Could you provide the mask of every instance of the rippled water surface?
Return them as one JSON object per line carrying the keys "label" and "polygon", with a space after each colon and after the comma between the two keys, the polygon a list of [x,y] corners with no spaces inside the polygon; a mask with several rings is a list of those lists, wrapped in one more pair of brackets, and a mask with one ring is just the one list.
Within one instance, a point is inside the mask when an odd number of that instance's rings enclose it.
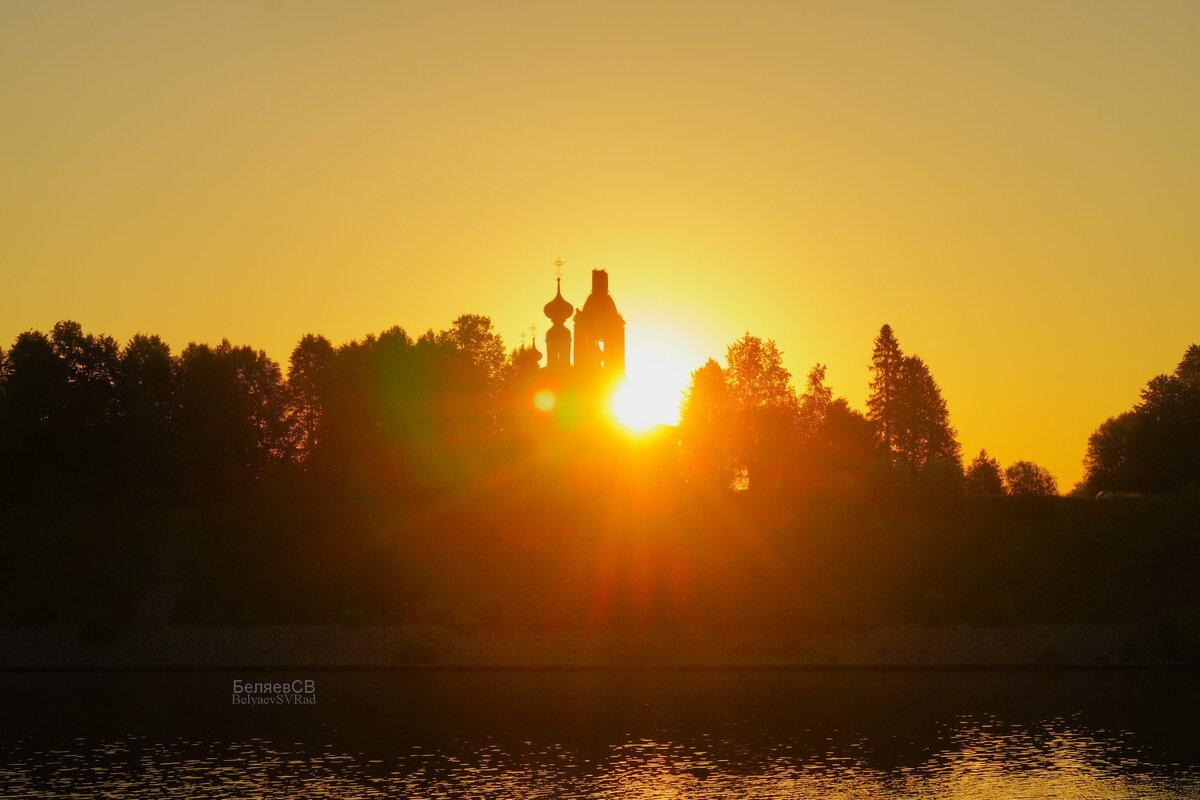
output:
{"label": "rippled water surface", "polygon": [[[1195,673],[1111,672],[997,673],[739,672],[401,672],[286,674],[12,674],[0,676],[0,797],[239,798],[459,798],[1200,798],[1200,696]],[[313,679],[316,704],[249,706],[232,703],[232,680],[272,681]]]}

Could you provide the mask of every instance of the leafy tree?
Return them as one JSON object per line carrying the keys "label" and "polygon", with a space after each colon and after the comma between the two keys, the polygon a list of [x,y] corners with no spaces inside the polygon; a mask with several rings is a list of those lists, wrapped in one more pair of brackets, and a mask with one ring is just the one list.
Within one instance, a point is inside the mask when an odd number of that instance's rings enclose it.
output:
{"label": "leafy tree", "polygon": [[68,373],[65,365],[58,356],[49,338],[42,332],[28,331],[19,334],[7,355],[8,373],[6,384],[6,396],[11,420],[24,433],[31,434],[34,429],[46,427],[55,422],[67,400]]}
{"label": "leafy tree", "polygon": [[817,363],[809,372],[804,393],[797,397],[776,344],[747,334],[728,348],[729,368],[723,369],[711,359],[693,374],[682,411],[680,430],[681,453],[689,480],[725,487],[753,477],[774,463],[792,475],[796,468],[839,469],[864,467],[875,458],[876,442],[874,423],[850,407],[845,398],[834,398],[832,389],[825,384],[826,366]]}
{"label": "leafy tree", "polygon": [[505,348],[501,336],[494,330],[492,320],[487,316],[471,314],[464,314],[455,319],[449,329],[441,332],[436,336],[439,342],[450,344],[457,350],[467,355],[475,366],[482,371],[490,392],[494,393],[500,389],[505,370]]}
{"label": "leafy tree", "polygon": [[967,496],[999,496],[1007,494],[1004,478],[1000,464],[996,459],[988,456],[986,449],[982,449],[966,470],[964,487]]}
{"label": "leafy tree", "polygon": [[329,340],[323,336],[305,334],[290,354],[287,384],[289,397],[287,414],[294,457],[302,461],[310,457],[320,441],[326,406],[333,388],[335,377],[334,367],[335,351]]}
{"label": "leafy tree", "polygon": [[66,455],[62,450],[68,437],[64,430],[63,419],[68,399],[68,376],[66,366],[58,356],[48,336],[39,331],[27,331],[18,335],[7,355],[8,372],[5,383],[5,414],[4,457],[1,463],[10,471],[4,486],[16,496],[25,495],[47,487],[57,479]]}
{"label": "leafy tree", "polygon": [[108,427],[116,418],[118,411],[118,344],[111,336],[85,334],[77,321],[60,321],[54,327],[51,334],[52,346],[64,369],[67,386],[67,399],[62,411],[64,431],[70,439],[77,466],[84,469],[102,460],[111,432]]}
{"label": "leafy tree", "polygon": [[1200,346],[1192,344],[1172,374],[1155,376],[1142,391],[1141,399],[1131,411],[1107,420],[1089,438],[1083,486],[1091,492],[1107,489],[1146,492],[1175,492],[1193,484],[1200,485]]}
{"label": "leafy tree", "polygon": [[878,446],[875,426],[864,414],[852,408],[843,396],[829,402],[825,415],[825,421],[819,439],[830,455],[831,462],[847,466],[864,466],[876,456]]}
{"label": "leafy tree", "polygon": [[733,410],[733,444],[736,468],[745,471],[752,484],[768,453],[791,447],[795,442],[798,399],[790,382],[791,374],[782,364],[782,355],[774,341],[752,336],[748,333],[728,347],[726,376]]}
{"label": "leafy tree", "polygon": [[116,424],[119,420],[117,343],[109,336],[85,334],[77,321],[61,321],[55,325],[50,335],[31,331],[20,334],[6,357],[3,437],[6,462],[14,466],[12,487],[15,492],[69,499],[101,497],[113,488],[116,476]]}
{"label": "leafy tree", "polygon": [[1130,490],[1141,489],[1147,485],[1150,475],[1142,474],[1145,460],[1140,452],[1142,417],[1134,410],[1106,420],[1090,437],[1084,460],[1085,476],[1080,486],[1086,494],[1104,490]]}
{"label": "leafy tree", "polygon": [[11,410],[17,430],[13,441],[29,473],[24,480],[41,481],[42,487],[58,497],[98,496],[104,493],[112,477],[113,426],[118,414],[116,383],[118,346],[111,337],[84,334],[78,322],[62,321],[55,325],[49,337],[33,332],[20,335],[9,355],[12,366],[9,384]]}
{"label": "leafy tree", "polygon": [[730,486],[733,478],[732,441],[733,406],[725,372],[715,360],[710,359],[693,373],[682,404],[679,432],[684,475],[690,482],[716,489],[724,489]]}
{"label": "leafy tree", "polygon": [[248,489],[285,450],[284,388],[280,366],[266,355],[247,346],[234,347],[227,339],[216,347],[192,343],[180,354],[176,363],[178,402],[177,426],[183,451],[188,454],[189,473],[185,483],[203,496],[216,496]]}
{"label": "leafy tree", "polygon": [[170,418],[173,402],[173,365],[169,346],[157,335],[136,334],[120,352],[119,365],[120,403],[123,414],[127,416],[153,415],[157,419]]}
{"label": "leafy tree", "polygon": [[1135,450],[1144,491],[1178,491],[1188,484],[1200,484],[1200,346],[1192,344],[1187,350],[1173,373],[1154,377],[1142,392],[1142,399],[1134,408],[1140,419],[1138,445]]}
{"label": "leafy tree", "polygon": [[814,365],[807,376],[806,387],[798,400],[797,426],[802,441],[812,442],[818,439],[825,427],[833,400],[833,390],[825,385],[826,367],[819,363]]}
{"label": "leafy tree", "polygon": [[1014,496],[1053,496],[1058,494],[1057,484],[1055,478],[1046,468],[1029,461],[1017,461],[1005,470],[1005,476],[1010,493]]}
{"label": "leafy tree", "polygon": [[[316,379],[308,365],[296,372],[297,392],[293,392],[293,403],[306,396],[300,391],[310,379],[326,384],[321,401],[321,421],[316,427],[316,439],[307,456],[305,471],[320,475],[327,484],[355,492],[373,494],[418,491],[465,482],[486,464],[499,429],[499,406],[502,402],[503,346],[486,317],[467,315],[458,318],[450,329],[438,332],[430,330],[414,341],[399,326],[337,347],[325,373],[333,377]],[[319,362],[327,361],[324,344],[309,341],[304,350],[309,355],[322,350]],[[309,419],[296,408],[297,421]]]}
{"label": "leafy tree", "polygon": [[124,483],[123,494],[149,499],[155,497],[160,498],[172,489],[171,485],[180,462],[186,455],[180,451],[175,435],[176,399],[174,365],[169,346],[157,336],[137,334],[121,350],[119,358],[118,394],[121,416],[118,428],[116,449],[121,477]]}
{"label": "leafy tree", "polygon": [[[469,315],[459,318],[451,329],[435,334],[429,332],[418,340],[412,352],[411,374],[418,382],[417,391],[408,393],[409,406],[421,415],[412,419],[409,434],[423,436],[429,456],[454,453],[454,458],[467,458],[470,451],[479,447],[489,435],[499,430],[495,401],[502,383],[504,350],[499,336],[490,333],[491,322],[487,318]],[[450,481],[459,479],[448,474]],[[449,463],[439,458],[447,468]]]}
{"label": "leafy tree", "polygon": [[733,402],[741,409],[775,408],[794,411],[797,401],[794,390],[791,385],[791,373],[783,366],[781,353],[773,340],[766,340],[747,334],[727,348],[727,377]]}
{"label": "leafy tree", "polygon": [[825,384],[826,366],[817,363],[809,372],[804,392],[800,395],[797,416],[797,428],[802,460],[810,466],[830,468],[863,467],[874,458],[876,444],[874,424],[861,413],[851,408],[844,397],[833,398],[833,389]]}
{"label": "leafy tree", "polygon": [[56,323],[51,334],[51,341],[55,352],[66,367],[68,382],[80,392],[93,392],[102,401],[106,411],[112,410],[106,407],[114,401],[117,372],[116,366],[119,349],[117,342],[111,336],[85,334],[78,322],[68,320]]}

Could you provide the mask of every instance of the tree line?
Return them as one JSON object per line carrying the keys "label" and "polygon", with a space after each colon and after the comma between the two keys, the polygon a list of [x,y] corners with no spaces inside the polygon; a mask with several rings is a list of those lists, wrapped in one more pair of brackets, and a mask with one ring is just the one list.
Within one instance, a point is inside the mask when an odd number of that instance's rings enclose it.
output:
{"label": "tree line", "polygon": [[1080,493],[1117,492],[1149,493],[1200,492],[1200,346],[1191,344],[1173,372],[1153,377],[1141,391],[1141,398],[1132,409],[1105,421],[1089,438],[1084,462],[1085,476],[1079,487]]}
{"label": "tree line", "polygon": [[463,314],[447,329],[413,338],[398,327],[337,346],[321,335],[305,335],[292,351],[287,374],[263,351],[223,341],[217,345],[191,343],[176,355],[159,336],[138,333],[122,346],[111,336],[85,332],[77,321],[61,321],[49,332],[24,331],[0,358],[0,491],[11,501],[128,501],[187,505],[248,496],[267,484],[320,483],[320,491],[405,491],[440,480],[466,479],[465,467],[485,457],[502,422],[501,399],[513,382],[523,350],[507,354],[488,317]]}
{"label": "tree line", "polygon": [[884,324],[875,339],[870,364],[871,376],[865,414],[856,410],[826,384],[826,366],[817,362],[809,371],[803,391],[797,394],[776,343],[747,334],[729,346],[724,369],[713,359],[694,372],[683,405],[680,434],[684,473],[691,481],[714,487],[791,485],[796,488],[829,489],[852,481],[882,492],[913,490],[938,497],[1004,495],[1054,495],[1058,490],[1050,471],[1030,461],[1019,461],[1004,469],[984,451],[964,469],[960,445],[943,395],[926,362],[916,354],[905,354],[892,327]]}
{"label": "tree line", "polygon": [[[398,327],[336,346],[323,336],[307,334],[293,347],[286,372],[263,351],[223,341],[216,345],[191,343],[177,354],[158,336],[138,333],[122,346],[111,336],[86,332],[74,321],[60,321],[50,332],[24,331],[0,357],[0,498],[10,502],[108,501],[192,504],[247,496],[267,485],[326,495],[369,493],[393,495],[472,484],[527,453],[521,392],[538,367],[534,348],[508,350],[487,316],[466,314],[444,329],[413,337]],[[938,383],[922,357],[904,352],[892,327],[883,325],[874,341],[864,413],[827,385],[825,365],[814,364],[799,392],[775,342],[747,334],[727,348],[725,367],[711,359],[694,372],[681,409],[677,474],[690,484],[722,491],[732,488],[834,488],[851,484],[882,490],[911,489],[936,497],[1058,494],[1054,478],[1045,468],[1026,460],[1003,467],[984,450],[966,465]],[[1086,475],[1075,492],[1176,492],[1200,485],[1200,347],[1190,346],[1174,373],[1151,379],[1134,409],[1104,422],[1088,441]]]}

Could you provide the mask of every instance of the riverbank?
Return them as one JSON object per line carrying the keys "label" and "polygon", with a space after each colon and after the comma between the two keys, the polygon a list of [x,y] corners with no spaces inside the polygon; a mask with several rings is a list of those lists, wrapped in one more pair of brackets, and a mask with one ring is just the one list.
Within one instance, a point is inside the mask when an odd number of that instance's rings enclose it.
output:
{"label": "riverbank", "polygon": [[257,668],[385,669],[418,666],[456,668],[566,668],[654,666],[684,668],[965,668],[1053,666],[1140,666],[1133,631],[1118,627],[915,627],[811,632],[782,640],[752,633],[579,631],[540,632],[519,630],[463,631],[429,627],[369,627],[351,628],[294,626],[231,628],[130,628],[103,642],[88,642],[74,629],[11,629],[0,631],[0,670],[104,669],[184,669]]}

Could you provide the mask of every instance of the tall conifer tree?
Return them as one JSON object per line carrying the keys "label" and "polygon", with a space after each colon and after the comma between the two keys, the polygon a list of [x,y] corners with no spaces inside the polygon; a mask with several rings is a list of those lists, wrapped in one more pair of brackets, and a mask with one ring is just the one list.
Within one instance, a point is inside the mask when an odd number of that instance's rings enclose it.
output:
{"label": "tall conifer tree", "polygon": [[882,445],[890,451],[894,451],[899,437],[901,425],[899,420],[901,387],[903,374],[903,353],[890,325],[884,324],[875,340],[870,369],[873,374],[867,404],[867,416],[875,425],[877,435]]}
{"label": "tall conifer tree", "polygon": [[939,388],[925,362],[918,356],[905,356],[890,326],[884,324],[875,340],[871,366],[873,377],[867,402],[868,417],[875,425],[880,444],[895,458],[919,471],[931,460],[945,461],[961,469],[961,454],[955,431],[950,425],[947,407]]}

